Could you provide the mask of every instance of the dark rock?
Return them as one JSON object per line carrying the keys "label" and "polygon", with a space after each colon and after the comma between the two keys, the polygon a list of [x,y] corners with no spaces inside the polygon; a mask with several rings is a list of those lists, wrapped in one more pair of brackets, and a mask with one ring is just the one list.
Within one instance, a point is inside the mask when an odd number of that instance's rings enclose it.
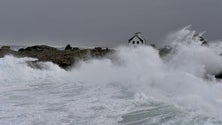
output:
{"label": "dark rock", "polygon": [[202,44],[203,45],[208,45],[207,41],[203,41]]}
{"label": "dark rock", "polygon": [[17,55],[17,52],[13,50],[11,50],[9,46],[2,46],[0,49],[0,57],[4,57],[6,55]]}
{"label": "dark rock", "polygon": [[72,50],[72,48],[70,44],[68,44],[65,48],[65,50]]}
{"label": "dark rock", "polygon": [[103,49],[100,47],[96,47],[95,50],[100,51]]}
{"label": "dark rock", "polygon": [[219,73],[215,75],[215,78],[220,79],[222,79],[222,73]]}
{"label": "dark rock", "polygon": [[166,46],[160,49],[159,50],[159,55],[162,57],[168,55],[172,50],[172,48],[170,46]]}
{"label": "dark rock", "polygon": [[44,68],[41,64],[40,65],[38,61],[27,61],[27,63],[26,61],[27,65],[31,67],[31,68],[38,69],[43,69]]}
{"label": "dark rock", "polygon": [[44,45],[38,45],[34,46],[25,48],[26,51],[39,51],[48,50],[53,51],[58,50],[56,48]]}
{"label": "dark rock", "polygon": [[150,44],[150,46],[156,49],[157,48],[155,44]]}
{"label": "dark rock", "polygon": [[22,52],[26,50],[24,48],[20,48],[18,51],[18,52]]}
{"label": "dark rock", "polygon": [[9,50],[10,48],[10,46],[2,46],[1,49],[5,49]]}
{"label": "dark rock", "polygon": [[41,69],[41,68],[38,62],[42,62],[49,61],[59,65],[61,67],[65,69],[66,69],[78,62],[80,60],[88,60],[92,58],[102,58],[106,56],[107,54],[112,52],[114,50],[108,49],[103,49],[99,47],[98,47],[94,49],[82,49],[76,48],[78,47],[72,48],[72,47],[67,45],[67,48],[64,50],[60,50],[53,47],[48,46],[44,45],[36,45],[38,46],[33,46],[25,48],[22,48],[17,51],[15,51],[8,49],[3,48],[5,49],[0,48],[0,57],[2,57],[9,54],[19,57],[30,57],[38,59],[37,61],[27,62],[27,64],[31,67]]}
{"label": "dark rock", "polygon": [[79,47],[73,47],[72,51],[73,50],[76,51],[81,49],[77,48]]}

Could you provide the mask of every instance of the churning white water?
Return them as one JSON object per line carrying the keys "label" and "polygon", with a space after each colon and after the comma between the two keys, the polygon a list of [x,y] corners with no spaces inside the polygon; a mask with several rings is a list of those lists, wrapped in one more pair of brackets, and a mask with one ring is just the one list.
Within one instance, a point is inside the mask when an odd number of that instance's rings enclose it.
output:
{"label": "churning white water", "polygon": [[167,42],[171,41],[170,45],[174,48],[170,54],[162,58],[159,56],[158,51],[149,46],[136,48],[122,47],[116,49],[116,53],[112,59],[104,59],[100,60],[96,59],[85,62],[81,62],[78,66],[66,71],[49,62],[40,64],[45,69],[34,69],[28,66],[26,62],[35,59],[29,58],[16,58],[12,56],[7,56],[0,59],[0,124],[3,125],[95,125],[114,125],[118,124],[123,125],[222,125],[222,82],[214,78],[213,74],[222,71],[222,58],[220,54],[222,44],[218,43],[211,44],[207,46],[201,46],[200,42],[192,38],[193,32],[186,28],[168,36]]}

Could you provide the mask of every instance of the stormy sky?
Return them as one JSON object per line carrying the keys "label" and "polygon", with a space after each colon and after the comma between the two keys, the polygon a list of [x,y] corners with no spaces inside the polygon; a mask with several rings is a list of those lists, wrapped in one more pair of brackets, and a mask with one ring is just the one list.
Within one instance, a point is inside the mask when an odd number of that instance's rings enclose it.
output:
{"label": "stormy sky", "polygon": [[150,43],[161,44],[162,39],[169,33],[184,27],[188,25],[192,25],[192,29],[199,31],[207,31],[205,37],[210,40],[222,39],[222,24],[221,26],[222,18],[221,14],[222,12],[222,0],[0,0],[0,44],[26,44],[24,45],[33,44],[63,45],[69,43],[75,46],[114,46],[126,44],[128,39],[133,35],[133,33],[138,31],[142,32],[144,36]]}

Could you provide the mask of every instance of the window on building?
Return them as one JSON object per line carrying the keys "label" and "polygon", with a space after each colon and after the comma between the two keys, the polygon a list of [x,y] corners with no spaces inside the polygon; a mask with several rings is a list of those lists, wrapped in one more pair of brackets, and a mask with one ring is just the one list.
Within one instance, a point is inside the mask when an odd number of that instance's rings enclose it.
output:
{"label": "window on building", "polygon": [[134,44],[135,44],[135,41],[131,42]]}
{"label": "window on building", "polygon": [[139,41],[137,41],[137,44],[139,44]]}

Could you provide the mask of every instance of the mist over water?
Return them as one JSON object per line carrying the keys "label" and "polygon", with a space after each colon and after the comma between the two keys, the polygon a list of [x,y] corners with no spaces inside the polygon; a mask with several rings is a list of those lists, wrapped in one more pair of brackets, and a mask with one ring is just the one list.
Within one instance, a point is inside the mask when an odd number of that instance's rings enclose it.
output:
{"label": "mist over water", "polygon": [[120,47],[116,49],[113,59],[95,59],[85,62],[81,62],[76,66],[67,71],[50,62],[40,64],[43,68],[42,70],[30,68],[25,62],[35,60],[31,58],[17,58],[10,55],[0,59],[0,124],[33,125],[52,125],[56,124],[71,125],[114,125],[118,124],[125,125],[151,125],[155,124],[168,125],[222,125],[222,86],[221,81],[214,78],[214,74],[222,71],[221,43],[211,43],[206,46],[202,46],[200,40],[191,38],[195,32],[186,27],[178,32],[170,34],[166,41],[173,49],[171,53],[164,57],[160,57],[157,50],[149,46],[143,46],[135,48],[127,47]]}

